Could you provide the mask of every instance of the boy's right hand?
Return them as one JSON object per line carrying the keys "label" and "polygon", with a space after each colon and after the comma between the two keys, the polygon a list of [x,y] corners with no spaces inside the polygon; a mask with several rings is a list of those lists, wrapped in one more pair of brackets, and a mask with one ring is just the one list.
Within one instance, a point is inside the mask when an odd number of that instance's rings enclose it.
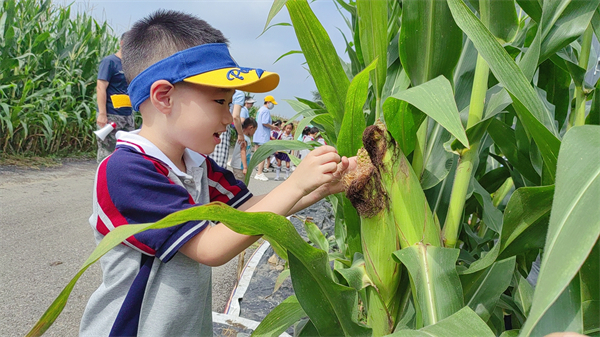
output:
{"label": "boy's right hand", "polygon": [[302,192],[302,195],[306,195],[323,185],[330,182],[335,178],[334,174],[338,168],[338,164],[341,159],[335,148],[331,146],[321,146],[310,152],[301,162],[294,172],[287,181],[295,185],[294,188]]}

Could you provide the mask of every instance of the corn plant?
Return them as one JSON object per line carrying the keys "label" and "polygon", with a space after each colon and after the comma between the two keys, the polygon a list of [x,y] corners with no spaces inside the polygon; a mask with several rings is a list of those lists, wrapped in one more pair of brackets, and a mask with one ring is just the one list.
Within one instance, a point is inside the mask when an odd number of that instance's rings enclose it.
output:
{"label": "corn plant", "polygon": [[95,140],[92,132],[95,128],[95,87],[98,64],[102,57],[115,52],[119,43],[106,22],[100,25],[86,13],[71,13],[71,5],[63,7],[55,5],[49,0],[26,0],[21,1],[1,1],[0,6],[0,62],[2,70],[0,77],[0,146],[5,153],[18,154],[26,153],[39,154],[52,154],[61,152],[88,151],[93,148]]}
{"label": "corn plant", "polygon": [[[274,0],[267,24],[285,6],[324,105],[302,98],[287,101],[304,118],[299,125],[317,124],[328,143],[336,146],[340,155],[357,155],[358,169],[345,177],[347,194],[329,197],[336,214],[335,236],[330,246],[316,230],[310,235],[316,247],[304,242],[284,217],[266,213],[246,214],[215,203],[176,213],[154,224],[123,226],[111,231],[30,333],[41,335],[60,313],[76,280],[91,263],[127,237],[140,231],[201,219],[221,221],[234,230],[247,235],[264,235],[288,264],[295,293],[274,309],[254,332],[255,336],[276,336],[294,324],[298,336],[540,336],[559,331],[572,331],[594,336],[600,335],[600,206],[600,125],[600,98],[597,81],[588,76],[597,57],[591,46],[592,38],[600,36],[600,1],[456,0],[351,1],[337,0],[340,10],[346,13],[352,36],[346,41],[350,64],[343,63],[306,0]],[[255,165],[273,150],[309,148],[315,144],[277,141],[262,147],[249,164]]]}

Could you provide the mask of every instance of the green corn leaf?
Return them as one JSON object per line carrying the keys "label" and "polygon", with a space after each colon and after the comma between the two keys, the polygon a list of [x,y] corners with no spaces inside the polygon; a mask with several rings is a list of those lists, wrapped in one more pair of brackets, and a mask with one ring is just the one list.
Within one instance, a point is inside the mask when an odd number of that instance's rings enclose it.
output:
{"label": "green corn leaf", "polygon": [[452,79],[452,72],[456,66],[461,53],[462,45],[462,33],[455,23],[449,10],[446,1],[428,0],[404,0],[402,6],[401,27],[399,41],[399,55],[402,65],[411,81],[413,86],[417,86],[441,75]]}
{"label": "green corn leaf", "polygon": [[339,58],[331,41],[327,33],[312,11],[306,0],[288,0],[286,3],[298,40],[306,59],[317,88],[327,109],[332,116],[337,131],[341,125],[344,115],[344,110],[346,94],[349,86],[349,81],[341,65]]}
{"label": "green corn leaf", "polygon": [[274,64],[278,62],[280,60],[286,56],[292,55],[295,54],[302,54],[302,51],[294,50],[287,52],[282,55],[276,59],[273,63]]}
{"label": "green corn leaf", "polygon": [[583,314],[583,318],[584,328],[583,333],[589,335],[600,332],[600,282],[599,278],[600,272],[600,241],[595,244],[595,245],[591,253],[579,272],[580,276],[581,295],[582,305],[581,309]]}
{"label": "green corn leaf", "polygon": [[511,127],[497,119],[492,119],[490,126],[486,129],[502,153],[515,168],[528,180],[535,184],[540,184],[540,177],[533,166],[528,155],[524,153],[517,148],[517,142],[515,132]]}
{"label": "green corn leaf", "polygon": [[427,147],[423,156],[424,160],[424,169],[420,180],[423,190],[426,190],[435,186],[446,178],[454,160],[454,154],[451,153],[445,150],[443,144],[450,140],[451,136],[449,132],[442,127],[436,122],[427,139]]}
{"label": "green corn leaf", "polygon": [[461,282],[463,287],[465,304],[475,311],[486,323],[491,316],[501,295],[506,291],[510,284],[515,267],[516,258],[512,257],[507,259],[496,262],[486,269],[477,273],[461,276]]}
{"label": "green corn leaf", "polygon": [[[580,281],[578,274],[559,295],[555,302],[548,308],[530,334],[534,336],[545,336],[553,332],[562,331],[583,332],[583,318],[581,308]],[[522,328],[520,336],[524,335]],[[534,294],[534,306],[535,304],[535,292]],[[527,325],[527,320],[525,324]]]}
{"label": "green corn leaf", "polygon": [[482,18],[485,17],[483,21],[488,23],[488,27],[491,33],[503,43],[512,41],[516,35],[518,28],[518,20],[516,8],[514,1],[510,0],[497,1],[489,0],[483,0],[479,7],[481,12],[480,14]]}
{"label": "green corn leaf", "polygon": [[342,126],[338,135],[338,142],[337,147],[340,155],[350,157],[355,156],[357,152],[362,146],[362,135],[365,129],[366,124],[363,112],[368,93],[369,74],[376,66],[377,60],[376,60],[355,76],[351,83],[347,93],[345,113],[344,118],[342,122]]}
{"label": "green corn leaf", "polygon": [[455,266],[459,253],[458,249],[430,246],[417,243],[416,245],[405,248],[394,253],[395,258],[406,266],[410,275],[412,285],[416,292],[413,296],[415,297],[421,312],[425,326],[432,325],[457,312],[463,307],[463,300],[462,287]]}
{"label": "green corn leaf", "polygon": [[359,27],[360,41],[363,52],[364,64],[370,64],[378,60],[382,60],[377,63],[375,74],[372,75],[375,91],[375,95],[379,100],[386,79],[387,65],[386,59],[388,42],[387,34],[388,12],[388,5],[386,1],[357,0],[356,4]]}
{"label": "green corn leaf", "polygon": [[266,30],[270,28],[269,24],[271,21],[279,12],[283,7],[286,4],[287,0],[274,0],[268,15],[265,25],[261,34],[262,35]]}
{"label": "green corn leaf", "polygon": [[236,232],[246,235],[264,235],[264,238],[287,250],[294,288],[299,301],[306,312],[322,335],[336,335],[369,336],[371,330],[353,321],[353,310],[356,306],[357,296],[355,290],[335,283],[330,276],[327,253],[308,244],[301,238],[292,224],[285,217],[267,212],[248,213],[236,210],[224,204],[215,202],[207,205],[195,207],[174,213],[155,223],[121,226],[112,231],[102,240],[83,266],[30,332],[27,336],[40,336],[50,327],[63,308],[74,285],[83,272],[103,255],[128,237],[145,230],[169,227],[193,220],[205,220],[221,222]]}
{"label": "green corn leaf", "polygon": [[468,307],[464,307],[452,315],[444,319],[433,325],[427,326],[419,330],[401,330],[385,337],[493,337],[495,335],[485,323],[473,310]]}
{"label": "green corn leaf", "polygon": [[480,54],[485,59],[494,75],[511,95],[515,109],[519,118],[540,149],[543,158],[548,167],[549,173],[554,178],[560,142],[557,137],[558,133],[554,126],[553,120],[537,94],[523,73],[503,47],[498,43],[494,37],[483,25],[466,6],[462,0],[448,0],[449,7],[456,22],[472,41]]}
{"label": "green corn leaf", "polygon": [[515,273],[515,275],[518,279],[517,284],[513,292],[513,299],[521,311],[524,317],[528,317],[527,316],[530,310],[533,297],[534,289],[528,281],[522,276],[518,273]]}
{"label": "green corn leaf", "polygon": [[326,252],[329,252],[329,243],[327,239],[320,230],[315,223],[311,222],[312,221],[305,220],[303,223],[309,239],[316,247]]}
{"label": "green corn leaf", "polygon": [[373,285],[373,283],[367,274],[365,263],[363,256],[359,252],[354,256],[351,267],[347,268],[336,269],[336,273],[337,272],[345,279],[349,286],[359,291],[367,287]]}
{"label": "green corn leaf", "polygon": [[245,179],[245,184],[248,184],[253,170],[259,163],[267,158],[275,152],[281,150],[297,150],[312,149],[316,146],[320,146],[321,144],[317,142],[304,143],[300,141],[294,140],[273,140],[259,147],[257,151],[253,153],[250,161]]}
{"label": "green corn leaf", "polygon": [[471,264],[467,270],[461,271],[460,275],[475,273],[489,267],[499,256],[504,259],[534,248],[540,245],[539,242],[544,240],[547,226],[547,219],[550,209],[552,201],[552,196],[554,192],[554,186],[548,186],[544,187],[529,187],[517,189],[512,195],[505,209],[502,222],[502,230],[499,242],[496,243],[493,248],[482,257]]}
{"label": "green corn leaf", "polygon": [[[439,77],[415,87],[406,90],[389,97],[383,105],[384,113],[386,115],[386,110],[393,111],[392,106],[397,106],[398,102],[394,101],[404,101],[414,106],[443,126],[447,130],[461,142],[465,147],[469,147],[469,143],[463,126],[460,120],[459,113],[454,100],[451,84],[445,77],[439,75]],[[394,121],[393,117],[387,118],[391,115],[388,112],[386,119],[388,125],[394,125]],[[402,135],[395,135],[396,132],[390,131],[395,139],[401,139]]]}
{"label": "green corn leaf", "polygon": [[292,295],[287,298],[278,305],[263,319],[259,325],[250,336],[257,337],[265,337],[278,336],[284,332],[291,326],[307,315],[306,314],[300,305],[295,295]]}
{"label": "green corn leaf", "polygon": [[521,336],[530,336],[536,326],[540,324],[540,320],[569,284],[590,253],[600,234],[600,209],[597,204],[600,199],[600,157],[596,154],[600,144],[600,126],[581,126],[572,128],[566,135],[561,146],[554,198],[546,242],[544,249],[544,255],[529,317],[521,331]]}
{"label": "green corn leaf", "polygon": [[[271,28],[273,27],[280,26],[289,27],[293,26],[289,23],[283,22],[281,23],[279,23],[271,25],[265,28],[264,29],[261,33],[257,38],[261,36],[267,31]],[[268,20],[271,20],[273,18],[268,18]],[[275,6],[275,3],[272,5]],[[283,5],[282,6],[283,8]]]}

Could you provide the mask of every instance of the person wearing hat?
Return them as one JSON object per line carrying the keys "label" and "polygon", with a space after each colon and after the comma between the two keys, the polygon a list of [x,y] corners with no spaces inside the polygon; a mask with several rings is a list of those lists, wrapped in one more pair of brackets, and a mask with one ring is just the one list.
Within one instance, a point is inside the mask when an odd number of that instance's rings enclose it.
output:
{"label": "person wearing hat", "polygon": [[[102,256],[102,283],[89,299],[80,324],[80,336],[213,336],[211,301],[211,267],[225,264],[261,237],[239,234],[214,219],[198,218],[172,226],[139,232],[136,225],[154,223],[177,211],[188,210],[216,201],[245,212],[270,212],[284,216],[292,214],[331,194],[343,191],[342,175],[357,163],[339,156],[332,146],[322,146],[312,151],[288,179],[264,196],[253,196],[244,183],[236,179],[233,173],[218,165],[208,156],[220,141],[219,136],[233,120],[229,107],[235,89],[253,92],[269,92],[279,84],[279,75],[260,69],[239,66],[230,55],[226,40],[222,33],[195,16],[175,11],[160,10],[135,23],[124,39],[123,52],[123,66],[133,109],[140,111],[143,121],[140,131],[118,132],[116,150],[98,166],[93,191],[93,214],[89,219],[97,245],[108,234],[118,228],[135,233]],[[214,203],[212,209],[226,207]]]}
{"label": "person wearing hat", "polygon": [[[270,140],[271,130],[279,131],[279,128],[272,123],[272,121],[270,112],[277,103],[272,95],[267,95],[264,99],[264,105],[258,110],[256,119],[258,126],[253,138],[253,142],[256,144],[255,153],[258,149],[258,148]],[[261,161],[258,166],[258,170],[254,178],[258,180],[265,181],[269,180],[263,172],[265,161]]]}
{"label": "person wearing hat", "polygon": [[240,114],[240,118],[242,122],[242,124],[245,119],[250,117],[249,112],[253,105],[254,105],[255,101],[251,96],[247,96],[245,100],[245,104],[244,107],[242,107]]}

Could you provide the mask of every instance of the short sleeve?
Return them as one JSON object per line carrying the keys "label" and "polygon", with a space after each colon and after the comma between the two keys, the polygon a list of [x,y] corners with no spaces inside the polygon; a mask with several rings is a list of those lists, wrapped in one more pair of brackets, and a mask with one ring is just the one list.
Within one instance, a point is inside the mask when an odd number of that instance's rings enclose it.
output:
{"label": "short sleeve", "polygon": [[249,112],[247,108],[246,107],[242,107],[241,109],[240,116],[242,118],[249,118]]}
{"label": "short sleeve", "polygon": [[245,95],[243,91],[237,90],[236,90],[232,98],[232,104],[236,104],[242,106],[243,108],[245,101]]}
{"label": "short sleeve", "polygon": [[209,187],[209,195],[210,201],[217,201],[225,203],[232,207],[237,208],[247,201],[252,197],[252,194],[243,182],[235,178],[234,174],[230,171],[221,167],[209,157],[207,157],[207,175]]}
{"label": "short sleeve", "polygon": [[113,71],[112,72],[113,65],[111,60],[108,57],[104,57],[100,63],[98,72],[97,79],[100,80],[110,81]]}
{"label": "short sleeve", "polygon": [[[196,206],[185,188],[172,182],[168,177],[168,170],[158,161],[153,158],[130,152],[124,149],[118,149],[111,157],[100,165],[96,181],[96,190],[98,217],[96,228],[100,233],[105,235],[113,229],[121,225],[150,223],[155,222],[174,212],[187,209]],[[149,255],[155,256],[164,262],[169,261],[180,247],[205,228],[209,222],[204,220],[197,220],[183,223],[172,227],[147,230],[130,237],[122,243]]]}

